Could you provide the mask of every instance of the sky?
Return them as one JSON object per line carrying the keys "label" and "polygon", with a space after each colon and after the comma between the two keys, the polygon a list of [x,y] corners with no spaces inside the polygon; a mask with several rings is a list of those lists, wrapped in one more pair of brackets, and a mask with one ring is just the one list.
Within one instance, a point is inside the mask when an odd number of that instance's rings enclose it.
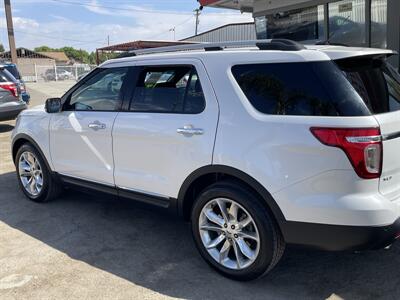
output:
{"label": "sky", "polygon": [[[194,35],[195,27],[195,19],[193,10],[199,7],[197,0],[61,0],[11,0],[16,42],[16,46],[31,49],[44,45],[55,48],[66,46],[72,46],[76,48],[91,51],[107,45],[109,35],[110,45],[137,40],[174,40],[174,32],[170,30],[175,27],[175,36],[176,40]],[[215,9],[207,7],[202,11],[200,18],[199,33],[226,24],[253,21],[251,14],[245,14],[232,10]],[[0,42],[9,50],[8,44],[6,24],[4,9],[4,1],[0,1]]]}

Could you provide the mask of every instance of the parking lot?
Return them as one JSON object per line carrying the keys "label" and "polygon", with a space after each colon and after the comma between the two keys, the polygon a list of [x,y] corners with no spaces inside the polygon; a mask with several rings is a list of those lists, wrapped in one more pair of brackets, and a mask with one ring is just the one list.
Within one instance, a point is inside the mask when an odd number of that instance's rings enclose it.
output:
{"label": "parking lot", "polygon": [[[282,261],[273,272],[261,280],[245,283],[231,281],[222,277],[208,267],[198,254],[192,241],[189,226],[180,220],[168,215],[139,207],[132,203],[105,198],[99,198],[69,191],[57,201],[47,204],[37,204],[27,201],[19,190],[10,153],[10,136],[14,122],[0,123],[0,298],[5,299],[160,299],[169,298],[204,299],[398,299],[400,294],[400,242],[388,250],[360,253],[330,253],[292,248],[288,248]],[[68,89],[71,82],[28,84],[32,97],[32,105],[41,104],[47,97],[59,96]]]}

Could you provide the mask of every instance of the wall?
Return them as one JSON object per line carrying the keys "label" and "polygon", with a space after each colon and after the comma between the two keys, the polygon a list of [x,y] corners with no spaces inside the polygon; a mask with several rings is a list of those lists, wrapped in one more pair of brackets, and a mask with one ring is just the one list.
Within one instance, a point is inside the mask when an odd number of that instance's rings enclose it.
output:
{"label": "wall", "polygon": [[255,27],[253,23],[247,24],[232,24],[218,28],[208,32],[202,33],[196,36],[190,37],[182,41],[205,42],[217,42],[230,41],[251,40],[255,40],[256,36]]}

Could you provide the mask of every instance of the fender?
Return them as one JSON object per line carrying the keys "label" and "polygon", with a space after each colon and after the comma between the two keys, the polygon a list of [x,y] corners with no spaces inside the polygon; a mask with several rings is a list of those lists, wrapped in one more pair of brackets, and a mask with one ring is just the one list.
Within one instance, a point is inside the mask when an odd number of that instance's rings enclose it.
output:
{"label": "fender", "polygon": [[263,199],[265,203],[270,210],[273,214],[280,227],[286,223],[286,220],[283,214],[278,205],[275,201],[271,195],[259,182],[249,175],[235,168],[223,165],[207,165],[196,170],[189,175],[186,179],[182,185],[178,195],[178,200],[177,207],[179,215],[183,216],[183,206],[186,194],[192,183],[197,179],[204,175],[218,173],[229,175],[239,179],[244,182],[255,190]]}
{"label": "fender", "polygon": [[44,154],[39,145],[28,135],[23,133],[19,133],[13,138],[11,147],[14,165],[15,163],[15,158],[16,150],[14,153],[14,145],[20,140],[26,140],[33,145],[40,154],[45,162],[46,166],[48,169],[48,170],[52,171],[52,169],[49,164],[47,158]]}

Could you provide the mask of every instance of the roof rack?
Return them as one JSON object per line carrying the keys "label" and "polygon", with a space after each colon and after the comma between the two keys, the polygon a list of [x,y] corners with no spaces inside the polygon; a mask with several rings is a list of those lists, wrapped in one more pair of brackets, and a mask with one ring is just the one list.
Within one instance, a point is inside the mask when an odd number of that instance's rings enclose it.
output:
{"label": "roof rack", "polygon": [[121,55],[120,57],[127,57],[132,56],[154,54],[158,53],[177,52],[193,51],[197,50],[212,51],[221,51],[225,49],[232,48],[243,48],[256,47],[262,50],[270,50],[293,51],[297,51],[305,49],[303,45],[291,40],[281,39],[270,39],[266,40],[258,40],[236,41],[229,42],[211,43],[188,44],[175,46],[170,46],[146,49],[134,50],[128,52]]}

